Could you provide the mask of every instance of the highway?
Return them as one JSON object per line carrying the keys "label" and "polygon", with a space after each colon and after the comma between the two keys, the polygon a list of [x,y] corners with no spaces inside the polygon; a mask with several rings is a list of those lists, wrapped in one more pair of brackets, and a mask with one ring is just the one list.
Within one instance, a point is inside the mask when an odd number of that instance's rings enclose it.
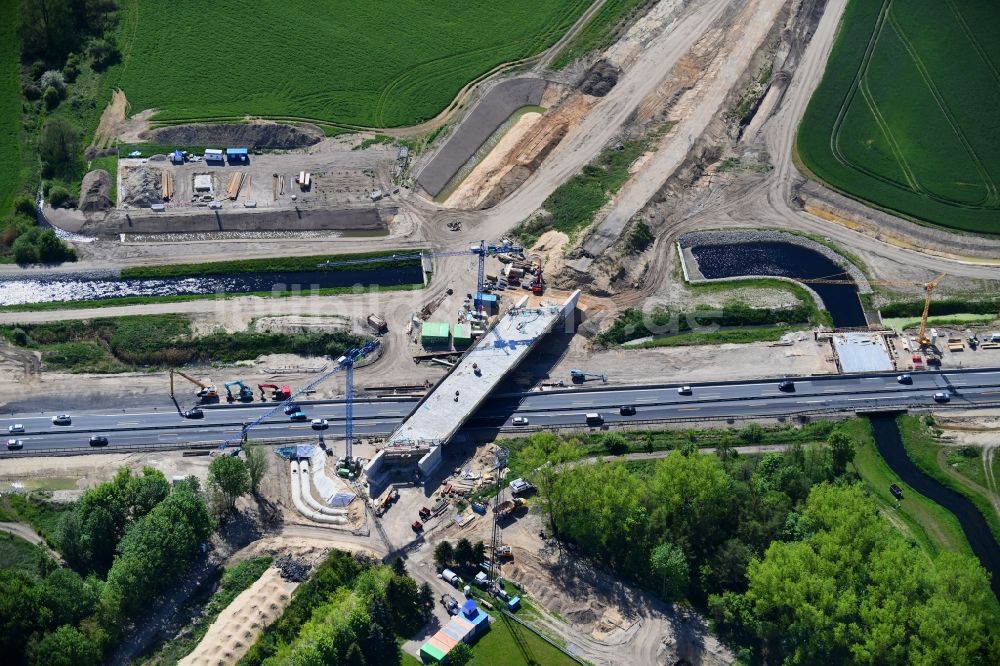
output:
{"label": "highway", "polygon": [[[1000,369],[912,373],[912,384],[898,383],[896,375],[826,376],[794,379],[794,390],[780,391],[777,380],[692,384],[690,395],[679,394],[677,385],[617,387],[591,383],[584,387],[498,395],[490,399],[467,423],[468,428],[513,428],[512,417],[527,418],[529,428],[586,427],[586,413],[599,413],[605,422],[706,419],[789,416],[804,412],[842,411],[939,406],[933,395],[946,392],[951,407],[969,407],[1000,402]],[[89,437],[94,434],[106,435],[111,442],[103,451],[130,445],[238,442],[243,424],[274,408],[276,403],[253,403],[246,405],[215,405],[204,408],[204,419],[186,419],[170,407],[129,410],[98,410],[72,414],[71,426],[54,426],[50,418],[60,412],[20,414],[0,419],[1,433],[14,423],[23,424],[25,433],[7,435],[23,440],[25,451],[79,447],[89,449]],[[251,433],[259,439],[304,438],[320,433],[327,437],[342,438],[344,431],[344,403],[336,402],[301,402],[309,418],[324,418],[331,422],[326,430],[314,431],[309,422],[292,422],[280,410]],[[416,407],[416,397],[389,397],[354,401],[355,432],[361,435],[390,432]],[[636,414],[624,416],[618,413],[622,405],[634,406]]]}

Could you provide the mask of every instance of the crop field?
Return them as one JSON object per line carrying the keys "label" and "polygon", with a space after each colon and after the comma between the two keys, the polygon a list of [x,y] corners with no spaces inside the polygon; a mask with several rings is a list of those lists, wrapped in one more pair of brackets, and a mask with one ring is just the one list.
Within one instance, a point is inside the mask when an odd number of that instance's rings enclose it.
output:
{"label": "crop field", "polygon": [[164,123],[200,120],[242,119],[245,115],[316,122],[329,131],[345,127],[393,127],[411,125],[432,118],[451,103],[463,86],[502,64],[538,54],[556,41],[590,4],[589,0],[508,0],[502,3],[479,0],[400,0],[390,3],[366,0],[319,3],[302,0],[263,0],[250,4],[236,0],[196,1],[132,0],[126,4],[121,36],[123,59],[114,80],[126,93],[133,113],[150,108],[160,109],[154,120]]}
{"label": "crop field", "polygon": [[1000,234],[1000,3],[977,0],[853,0],[847,7],[823,80],[813,96],[799,130],[796,149],[803,163],[814,175],[840,191],[883,208],[929,223],[975,233]]}

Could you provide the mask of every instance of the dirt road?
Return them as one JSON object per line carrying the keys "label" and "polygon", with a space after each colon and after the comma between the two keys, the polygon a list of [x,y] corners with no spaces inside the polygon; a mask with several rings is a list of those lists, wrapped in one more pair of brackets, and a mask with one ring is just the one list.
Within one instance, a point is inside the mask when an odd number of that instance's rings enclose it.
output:
{"label": "dirt road", "polygon": [[16,522],[0,522],[0,530],[14,535],[43,548],[48,555],[59,564],[65,564],[60,554],[49,547],[42,536],[37,533],[29,526],[25,524]]}

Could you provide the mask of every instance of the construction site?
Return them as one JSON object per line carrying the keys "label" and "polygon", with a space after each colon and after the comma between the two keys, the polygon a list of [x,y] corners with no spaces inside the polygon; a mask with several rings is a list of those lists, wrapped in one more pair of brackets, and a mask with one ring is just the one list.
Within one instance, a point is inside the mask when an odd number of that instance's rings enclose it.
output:
{"label": "construction site", "polygon": [[[374,281],[328,291],[246,289],[245,293],[125,300],[1,303],[0,395],[11,440],[0,454],[0,490],[68,505],[124,469],[155,468],[175,485],[192,476],[208,489],[212,462],[230,456],[246,462],[254,441],[267,448],[266,473],[255,492],[240,495],[205,549],[205,567],[227,567],[266,554],[276,563],[221,611],[181,664],[236,664],[292,604],[303,582],[334,548],[390,564],[400,557],[415,583],[429,586],[435,599],[421,632],[395,637],[409,663],[446,663],[455,645],[469,644],[479,664],[486,635],[522,631],[569,664],[731,664],[743,658],[729,635],[711,631],[707,603],[668,595],[645,578],[629,577],[557,531],[545,475],[619,456],[607,443],[622,435],[630,478],[654,479],[651,466],[675,449],[716,456],[716,438],[744,437],[727,466],[785,452],[792,443],[753,440],[755,428],[799,431],[828,420],[830,431],[875,413],[916,415],[957,470],[958,450],[986,471],[974,481],[991,499],[1000,386],[999,241],[926,226],[859,202],[810,178],[795,158],[795,131],[823,74],[848,0],[661,0],[644,4],[620,24],[609,44],[556,70],[549,67],[560,47],[473,81],[441,115],[408,128],[357,128],[325,137],[317,127],[274,121],[244,124],[158,126],[146,113],[127,118],[123,91],[116,92],[98,131],[130,145],[145,139],[172,150],[118,158],[115,203],[101,210],[42,207],[41,218],[77,249],[79,262],[56,267],[0,266],[0,293],[33,293],[31,280],[116,281],[123,269],[301,257],[329,257],[298,269],[302,274],[419,264],[419,278],[403,287]],[[278,351],[157,365],[125,357],[112,336],[47,341],[45,326],[166,315],[182,318],[191,338],[343,336],[314,352]],[[953,546],[951,529],[921,523],[934,509],[903,515],[885,496],[891,482],[919,495],[895,461],[858,442],[858,459],[882,464],[870,493],[911,542]],[[146,663],[139,655],[191,631],[180,600],[131,624],[112,663]],[[588,450],[576,462],[548,461],[512,479],[511,451],[556,441]],[[482,542],[483,561],[441,567],[441,542]],[[97,372],[57,363],[79,347],[117,355]],[[643,449],[660,432],[690,434],[687,443]],[[570,41],[606,3],[595,2],[564,37]],[[513,664],[532,663],[522,637]],[[48,536],[22,524],[29,538],[44,544]],[[990,562],[975,545],[953,548]],[[725,563],[714,560],[701,570],[718,576]],[[204,279],[193,269],[179,280]]]}

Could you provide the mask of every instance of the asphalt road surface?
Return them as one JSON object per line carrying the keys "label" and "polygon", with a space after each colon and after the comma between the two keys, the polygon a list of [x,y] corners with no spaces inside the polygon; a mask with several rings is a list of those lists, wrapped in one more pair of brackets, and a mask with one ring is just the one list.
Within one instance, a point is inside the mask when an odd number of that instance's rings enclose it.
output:
{"label": "asphalt road surface", "polygon": [[[689,394],[678,393],[678,386],[605,387],[593,381],[583,388],[499,395],[489,400],[467,423],[468,428],[511,428],[513,416],[526,418],[530,427],[586,427],[586,414],[599,413],[605,422],[791,415],[822,410],[853,411],[894,408],[902,409],[938,405],[934,394],[947,394],[949,406],[958,407],[1000,403],[1000,368],[971,371],[912,373],[912,383],[900,383],[896,375],[830,376],[795,379],[793,390],[781,391],[776,380],[691,385]],[[274,403],[254,403],[240,406],[220,404],[205,408],[202,419],[186,419],[174,410],[105,410],[72,414],[71,426],[54,425],[51,418],[59,412],[26,414],[0,419],[0,428],[22,424],[26,432],[7,434],[23,441],[25,451],[89,446],[89,438],[96,433],[110,438],[107,450],[130,445],[238,442],[243,425],[276,408]],[[308,418],[328,419],[328,428],[314,431],[309,421],[293,422],[279,410],[252,431],[251,436],[258,439],[305,438],[315,434],[342,439],[344,432],[344,403],[338,402],[301,403]],[[354,402],[354,430],[361,436],[392,431],[416,405],[416,398],[392,397]],[[626,404],[635,408],[635,415],[621,415],[618,409]]]}

